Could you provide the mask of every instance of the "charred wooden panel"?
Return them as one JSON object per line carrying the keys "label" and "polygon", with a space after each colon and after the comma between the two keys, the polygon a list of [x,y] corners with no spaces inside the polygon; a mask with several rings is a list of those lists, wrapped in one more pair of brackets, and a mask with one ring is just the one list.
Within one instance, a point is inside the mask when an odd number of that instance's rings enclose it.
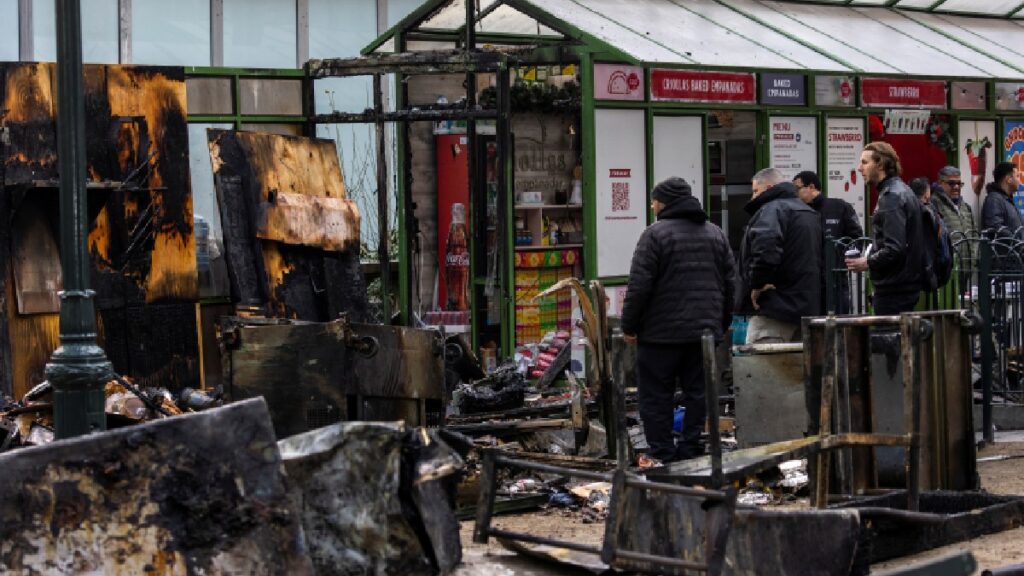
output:
{"label": "charred wooden panel", "polygon": [[[364,281],[359,265],[359,215],[355,204],[346,198],[334,142],[256,133],[209,130],[208,135],[215,176],[233,298],[236,303],[262,306],[267,314],[274,317],[314,321],[330,321],[345,312],[353,322],[364,320],[367,308]],[[305,220],[295,220],[296,213],[302,213]],[[322,230],[330,223],[334,231]]]}
{"label": "charred wooden panel", "polygon": [[12,284],[8,282],[6,293],[6,307],[5,311],[8,322],[11,345],[12,383],[13,397],[20,398],[33,386],[44,380],[43,372],[46,362],[59,343],[59,315],[54,314],[18,315]]}
{"label": "charred wooden panel", "polygon": [[2,108],[6,111],[1,120],[8,133],[8,141],[3,160],[5,166],[4,183],[8,185],[40,180],[57,178],[57,149],[54,99],[55,69],[50,64],[7,64],[3,69],[6,81]]}
{"label": "charred wooden panel", "polygon": [[[103,205],[90,225],[89,248],[93,263],[92,286],[97,292],[97,309],[102,312],[167,301],[194,303],[198,298],[198,279],[189,174],[184,76],[183,68],[89,65],[84,68],[84,93],[86,112],[87,168],[90,184],[108,187],[101,197],[90,192],[90,215],[94,204]],[[47,63],[0,64],[0,108],[6,111],[0,119],[8,144],[2,150],[0,218],[9,225],[22,201],[41,202],[52,224],[57,218],[57,165],[55,65]],[[6,381],[10,389],[23,390],[29,385],[28,377],[41,370],[54,346],[37,346],[49,342],[49,320],[16,318],[8,313],[4,322],[34,336],[24,340],[0,338],[0,355],[20,364]],[[191,386],[199,383],[195,333],[187,341],[194,349],[182,352],[175,344],[166,350],[147,348],[148,355],[173,362],[174,366],[155,366],[154,360],[129,362],[129,367],[145,367],[146,373],[127,372],[133,377],[150,380],[160,374],[181,374],[180,366],[191,366],[192,373],[183,379]],[[143,318],[136,314],[120,314],[128,324],[107,318],[114,359],[128,357],[121,344],[142,329],[129,323]],[[10,248],[9,227],[0,235],[3,283],[9,282]],[[153,339],[145,345],[168,346]],[[117,359],[114,366],[119,369],[126,364]],[[6,301],[0,309],[9,310]]]}

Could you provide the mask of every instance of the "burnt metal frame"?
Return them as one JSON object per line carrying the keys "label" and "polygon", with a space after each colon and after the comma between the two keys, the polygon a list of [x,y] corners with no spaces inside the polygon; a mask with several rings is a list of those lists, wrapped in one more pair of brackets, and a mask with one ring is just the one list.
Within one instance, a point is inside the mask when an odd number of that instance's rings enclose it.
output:
{"label": "burnt metal frame", "polygon": [[[473,537],[474,542],[486,544],[491,536],[529,543],[559,547],[599,555],[602,561],[611,566],[634,569],[640,569],[635,563],[651,563],[667,568],[700,571],[716,576],[722,572],[728,535],[731,529],[736,502],[736,491],[732,487],[723,491],[687,487],[669,483],[653,482],[627,472],[620,466],[611,474],[566,468],[509,457],[494,449],[488,449],[483,454],[481,486]],[[609,483],[613,486],[602,546],[597,546],[549,538],[491,527],[496,492],[497,472],[499,467],[537,472]],[[719,506],[725,506],[722,523],[708,523],[714,527],[706,536],[705,563],[635,551],[618,549],[616,536],[624,511],[624,492],[628,489],[662,492],[702,500],[705,511],[709,513]]]}
{"label": "burnt metal frame", "polygon": [[[452,119],[467,119],[469,181],[474,183],[476,166],[476,119],[496,119],[498,123],[498,165],[500,189],[505,190],[505,169],[510,152],[507,146],[509,91],[508,79],[499,82],[498,110],[481,110],[476,107],[475,72],[494,72],[500,77],[508,76],[509,54],[498,52],[482,51],[472,48],[463,50],[389,54],[342,59],[311,60],[305,65],[307,93],[313,94],[311,85],[317,78],[373,75],[374,81],[374,108],[361,113],[335,113],[309,116],[311,126],[324,123],[372,123],[376,125],[377,145],[378,225],[379,233],[378,260],[381,267],[382,305],[385,321],[391,323],[390,289],[390,264],[388,240],[387,185],[387,153],[384,124],[390,122],[434,121]],[[406,109],[388,112],[383,109],[382,78],[384,74],[441,74],[466,73],[466,104],[447,106],[432,110]],[[402,324],[408,324],[407,296],[399,294]],[[466,46],[475,47],[476,41],[473,27],[466,27]],[[499,228],[503,229],[505,211],[499,209]],[[476,276],[471,258],[471,282],[475,286]],[[473,3],[467,3],[467,18],[471,20]],[[501,291],[508,297],[507,280]],[[405,253],[407,243],[403,243],[399,252]],[[409,206],[403,205],[403,213]]]}

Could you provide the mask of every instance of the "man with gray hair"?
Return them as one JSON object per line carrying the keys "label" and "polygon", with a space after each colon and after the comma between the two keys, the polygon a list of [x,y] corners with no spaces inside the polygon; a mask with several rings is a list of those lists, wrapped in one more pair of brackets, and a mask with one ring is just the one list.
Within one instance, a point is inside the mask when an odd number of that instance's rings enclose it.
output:
{"label": "man with gray hair", "polygon": [[[938,173],[938,181],[932,185],[932,197],[931,204],[937,209],[954,243],[965,237],[977,237],[977,230],[971,205],[962,198],[962,188],[964,184],[961,177],[961,171],[955,166],[945,166]],[[972,255],[970,249],[970,243],[964,242],[957,245],[962,247],[961,257],[965,263],[972,261]]]}
{"label": "man with gray hair", "polygon": [[777,168],[765,168],[752,177],[752,198],[744,208],[751,217],[741,244],[740,269],[742,284],[737,303],[738,313],[753,314],[747,329],[747,343],[774,343],[800,340],[801,317],[821,314],[822,227],[820,217],[816,211],[799,199],[797,189]]}

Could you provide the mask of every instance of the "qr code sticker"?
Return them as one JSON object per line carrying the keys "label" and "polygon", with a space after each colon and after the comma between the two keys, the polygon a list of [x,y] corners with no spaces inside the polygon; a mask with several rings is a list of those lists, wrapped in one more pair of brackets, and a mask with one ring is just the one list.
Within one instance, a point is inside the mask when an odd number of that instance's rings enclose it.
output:
{"label": "qr code sticker", "polygon": [[612,185],[612,212],[623,211],[628,211],[630,207],[629,182],[614,182]]}

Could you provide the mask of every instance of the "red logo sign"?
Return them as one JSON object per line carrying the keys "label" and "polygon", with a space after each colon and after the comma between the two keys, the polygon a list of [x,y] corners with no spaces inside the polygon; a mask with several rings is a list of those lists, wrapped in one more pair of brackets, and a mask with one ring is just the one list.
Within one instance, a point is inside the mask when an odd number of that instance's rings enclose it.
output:
{"label": "red logo sign", "polygon": [[756,103],[756,85],[754,73],[732,73],[661,69],[652,69],[651,74],[651,95],[653,100],[692,102]]}
{"label": "red logo sign", "polygon": [[623,169],[609,169],[609,178],[630,178],[631,170],[632,169],[627,168]]}
{"label": "red logo sign", "polygon": [[644,72],[641,67],[614,64],[594,63],[594,83],[595,99],[640,101],[644,100],[643,78]]}
{"label": "red logo sign", "polygon": [[947,95],[946,81],[937,80],[913,80],[878,78],[862,78],[861,83],[861,98],[863,106],[888,107],[902,107],[945,108]]}

